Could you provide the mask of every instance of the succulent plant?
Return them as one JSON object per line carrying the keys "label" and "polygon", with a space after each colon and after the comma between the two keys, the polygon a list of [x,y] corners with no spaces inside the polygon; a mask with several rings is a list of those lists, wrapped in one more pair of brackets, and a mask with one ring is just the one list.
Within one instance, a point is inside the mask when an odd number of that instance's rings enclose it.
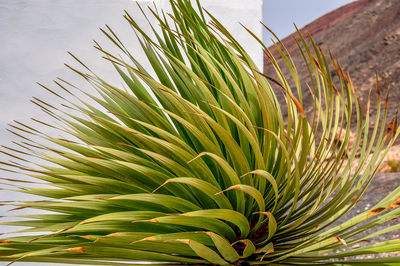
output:
{"label": "succulent plant", "polygon": [[[39,126],[16,123],[12,130],[20,139],[18,148],[7,148],[3,150],[13,160],[1,162],[6,170],[25,174],[44,182],[48,187],[33,187],[24,180],[3,180],[5,184],[15,185],[21,192],[42,196],[44,200],[5,202],[18,209],[27,208],[50,211],[50,213],[22,215],[26,219],[2,224],[30,227],[19,231],[23,236],[4,236],[0,241],[0,260],[48,262],[100,265],[118,265],[128,262],[143,262],[185,264],[353,265],[357,264],[392,265],[400,262],[399,256],[364,260],[351,257],[356,255],[400,251],[400,242],[395,240],[372,244],[365,241],[378,235],[396,230],[400,225],[391,226],[369,234],[359,234],[399,216],[400,210],[399,187],[373,207],[346,221],[337,220],[356,205],[368,186],[385,154],[399,133],[396,119],[389,120],[386,115],[387,105],[377,83],[376,120],[371,127],[369,104],[364,111],[360,105],[350,78],[333,56],[326,57],[310,36],[306,38],[299,32],[296,41],[309,71],[308,83],[300,79],[288,52],[278,39],[274,46],[285,64],[280,66],[274,56],[256,35],[249,31],[260,44],[275,70],[275,77],[269,77],[261,72],[243,48],[219,21],[202,7],[187,0],[171,0],[172,15],[150,9],[158,24],[151,33],[144,32],[127,12],[124,16],[136,34],[153,69],[146,69],[135,59],[135,55],[108,26],[103,32],[123,56],[105,50],[98,44],[94,45],[114,67],[124,83],[124,89],[113,86],[76,58],[82,65],[82,69],[69,67],[95,88],[96,92],[91,93],[62,79],[56,81],[57,89],[44,87],[66,103],[59,107],[38,99],[33,101],[47,114],[58,121],[58,125],[36,120]],[[57,128],[70,137],[62,139],[43,133],[42,127]],[[308,86],[314,103],[304,110],[302,93],[303,86]],[[355,142],[349,147],[352,120],[356,120]],[[90,101],[73,100],[75,92],[85,93]],[[275,93],[285,94],[286,105],[279,104]],[[281,66],[290,69],[290,77],[283,76]],[[356,172],[350,172],[357,156]],[[342,132],[341,141],[335,141],[338,132]],[[353,248],[358,243],[365,243],[363,247]],[[282,109],[287,107],[287,116],[283,115]]]}

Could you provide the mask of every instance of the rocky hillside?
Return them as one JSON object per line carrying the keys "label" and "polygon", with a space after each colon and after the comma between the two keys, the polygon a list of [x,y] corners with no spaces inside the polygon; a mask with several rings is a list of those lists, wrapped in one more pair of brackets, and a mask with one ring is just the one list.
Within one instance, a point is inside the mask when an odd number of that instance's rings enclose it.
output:
{"label": "rocky hillside", "polygon": [[[384,92],[389,85],[391,89],[389,107],[389,114],[391,118],[400,106],[400,0],[359,0],[339,8],[317,19],[300,30],[305,34],[310,33],[318,45],[327,53],[329,48],[342,65],[345,71],[349,73],[352,79],[364,106],[366,102],[369,90],[375,88],[375,73],[379,74],[381,87]],[[282,40],[290,52],[302,77],[308,77],[305,65],[301,64],[302,58],[293,39],[297,34],[293,34]],[[311,100],[308,91],[304,85],[305,105],[306,109]],[[272,70],[267,58],[264,62],[264,71],[270,75]]]}

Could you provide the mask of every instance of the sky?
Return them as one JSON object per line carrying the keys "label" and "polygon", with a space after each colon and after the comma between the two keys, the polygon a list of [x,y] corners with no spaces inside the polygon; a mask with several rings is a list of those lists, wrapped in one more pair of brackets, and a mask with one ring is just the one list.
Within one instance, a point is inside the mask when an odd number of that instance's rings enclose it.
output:
{"label": "sky", "polygon": [[[263,20],[264,24],[277,34],[279,38],[283,38],[295,31],[293,23],[297,24],[297,27],[301,28],[321,16],[341,6],[354,1],[355,0],[281,0],[277,1],[273,0],[264,0],[263,5]],[[263,36],[263,40],[268,43],[271,37],[265,29]]]}

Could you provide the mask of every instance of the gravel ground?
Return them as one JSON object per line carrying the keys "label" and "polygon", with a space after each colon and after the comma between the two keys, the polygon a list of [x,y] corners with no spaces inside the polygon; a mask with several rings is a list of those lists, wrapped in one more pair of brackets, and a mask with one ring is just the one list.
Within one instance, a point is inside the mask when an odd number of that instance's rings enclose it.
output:
{"label": "gravel ground", "polygon": [[[371,208],[376,204],[388,194],[400,185],[400,173],[378,173],[375,177],[360,201],[358,203],[352,210],[344,215],[337,223],[345,221]],[[394,239],[400,239],[400,230],[396,230],[379,236],[375,238],[371,239],[371,241],[358,244],[352,246],[352,248],[356,248],[365,245],[384,241]],[[374,232],[384,228],[388,226],[392,226],[400,223],[400,217],[398,217],[374,228],[367,231],[359,235],[367,235]],[[400,251],[395,253],[390,253],[371,255],[361,255],[353,258],[364,258],[385,257],[389,257],[395,254],[400,256]]]}

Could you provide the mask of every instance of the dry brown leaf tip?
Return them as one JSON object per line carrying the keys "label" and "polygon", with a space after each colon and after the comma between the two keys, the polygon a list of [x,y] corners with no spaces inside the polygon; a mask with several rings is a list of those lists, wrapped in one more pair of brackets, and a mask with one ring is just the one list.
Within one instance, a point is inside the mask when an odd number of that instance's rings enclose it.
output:
{"label": "dry brown leaf tip", "polygon": [[385,210],[385,208],[381,207],[377,208],[376,208],[372,210],[367,213],[367,217],[373,216],[378,214]]}
{"label": "dry brown leaf tip", "polygon": [[84,247],[80,246],[82,247],[77,247],[65,249],[66,251],[70,251],[82,253],[85,253],[85,251]]}

